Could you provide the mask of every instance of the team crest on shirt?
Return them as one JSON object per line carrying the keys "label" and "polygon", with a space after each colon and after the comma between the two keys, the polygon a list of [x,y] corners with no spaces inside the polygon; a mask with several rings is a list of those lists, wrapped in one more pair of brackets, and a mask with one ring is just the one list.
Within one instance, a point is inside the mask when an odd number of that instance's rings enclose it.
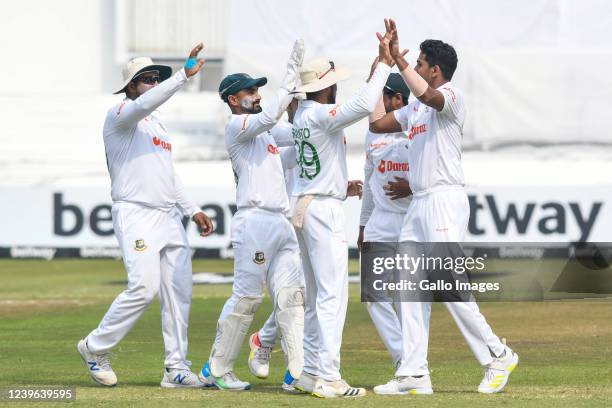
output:
{"label": "team crest on shirt", "polygon": [[139,252],[145,251],[147,249],[147,245],[146,245],[144,240],[142,239],[138,239],[136,240],[135,241],[134,250],[135,250]]}
{"label": "team crest on shirt", "polygon": [[259,265],[263,264],[265,261],[265,256],[263,251],[256,251],[253,260],[253,262]]}

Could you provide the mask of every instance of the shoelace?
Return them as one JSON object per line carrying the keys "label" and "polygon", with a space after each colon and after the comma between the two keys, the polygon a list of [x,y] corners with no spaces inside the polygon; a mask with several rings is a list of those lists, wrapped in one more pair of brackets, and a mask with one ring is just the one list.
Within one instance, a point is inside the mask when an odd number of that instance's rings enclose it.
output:
{"label": "shoelace", "polygon": [[[97,356],[97,362],[100,367],[104,370],[110,370],[112,369],[110,363],[110,361],[111,353],[105,353]],[[112,357],[114,358],[115,356],[113,353]]]}
{"label": "shoelace", "polygon": [[258,347],[255,351],[254,357],[260,362],[265,363],[263,364],[268,363],[268,362],[270,358],[272,348],[268,347]]}
{"label": "shoelace", "polygon": [[486,368],[485,373],[485,377],[487,381],[491,381],[496,378],[494,377],[499,374],[503,374],[505,371],[503,368],[498,366],[500,364],[494,364],[497,362],[495,361],[489,365],[490,366]]}
{"label": "shoelace", "polygon": [[237,382],[239,381],[237,377],[233,371],[230,371],[224,376],[226,381],[229,379],[230,381]]}

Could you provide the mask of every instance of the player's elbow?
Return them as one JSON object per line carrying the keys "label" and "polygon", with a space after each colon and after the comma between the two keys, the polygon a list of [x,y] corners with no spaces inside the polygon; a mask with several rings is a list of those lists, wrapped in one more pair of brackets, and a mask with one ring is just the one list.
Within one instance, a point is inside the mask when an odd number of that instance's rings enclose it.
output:
{"label": "player's elbow", "polygon": [[371,122],[369,125],[369,131],[373,133],[385,133],[383,130],[381,125],[379,119],[379,121]]}

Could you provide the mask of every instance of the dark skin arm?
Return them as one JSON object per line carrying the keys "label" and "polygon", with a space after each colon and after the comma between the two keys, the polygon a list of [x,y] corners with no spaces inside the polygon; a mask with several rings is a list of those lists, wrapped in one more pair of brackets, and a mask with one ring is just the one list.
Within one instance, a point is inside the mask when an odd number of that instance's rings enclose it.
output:
{"label": "dark skin arm", "polygon": [[359,233],[357,242],[357,246],[360,252],[362,250],[362,246],[364,238],[364,232],[365,226],[360,225],[359,228]]}
{"label": "dark skin arm", "polygon": [[412,191],[410,187],[409,182],[405,179],[395,176],[395,181],[389,181],[389,183],[383,186],[385,193],[391,200],[395,200],[407,197],[411,195]]}

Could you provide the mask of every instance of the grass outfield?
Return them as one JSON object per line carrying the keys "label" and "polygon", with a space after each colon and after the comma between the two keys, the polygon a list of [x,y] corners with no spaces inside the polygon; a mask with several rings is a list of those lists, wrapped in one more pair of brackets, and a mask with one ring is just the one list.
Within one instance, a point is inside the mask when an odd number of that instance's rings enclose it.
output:
{"label": "grass outfield", "polygon": [[[365,398],[353,400],[321,400],[307,395],[286,395],[279,390],[284,370],[282,353],[277,350],[273,353],[271,374],[268,380],[256,379],[248,373],[246,347],[235,366],[238,376],[253,383],[252,391],[232,393],[208,390],[171,390],[159,388],[163,366],[163,350],[158,303],[153,305],[115,351],[117,357],[111,361],[119,379],[119,385],[112,389],[102,388],[91,381],[76,350],[76,343],[97,325],[113,298],[124,288],[125,273],[120,262],[107,260],[15,261],[1,260],[0,265],[0,387],[47,386],[76,387],[78,406],[255,406],[372,406],[475,407],[480,406],[553,407],[612,406],[612,303],[607,300],[496,303],[483,303],[479,306],[496,332],[508,339],[508,343],[519,353],[521,361],[503,394],[488,396],[475,392],[483,373],[442,305],[435,305],[431,326],[429,361],[435,394],[431,396],[377,396],[370,391],[372,387],[391,378],[393,372],[388,355],[359,299],[358,285],[351,285],[351,295],[342,351],[342,369],[344,377],[353,385],[367,387],[369,392]],[[196,372],[209,353],[219,312],[230,291],[230,285],[197,285],[194,290],[191,318],[189,357]],[[194,271],[231,272],[231,261],[194,261]],[[271,308],[267,297],[254,321],[253,329],[261,326]]]}

